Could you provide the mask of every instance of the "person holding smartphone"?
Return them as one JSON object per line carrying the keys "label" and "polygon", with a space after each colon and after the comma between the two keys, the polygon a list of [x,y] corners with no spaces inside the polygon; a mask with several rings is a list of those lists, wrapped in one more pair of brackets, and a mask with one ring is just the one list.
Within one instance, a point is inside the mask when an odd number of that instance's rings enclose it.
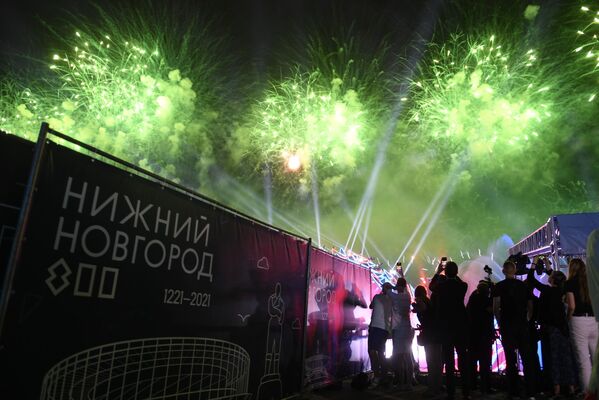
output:
{"label": "person holding smartphone", "polygon": [[[470,372],[467,348],[467,315],[464,301],[468,285],[458,277],[458,267],[456,263],[443,257],[430,284],[431,296],[431,301],[437,314],[438,328],[441,333],[442,359],[446,372],[447,398],[451,400],[455,395],[455,367],[454,350],[458,355],[458,365],[461,375],[462,394],[464,399],[470,399]],[[440,274],[445,270],[445,275]]]}

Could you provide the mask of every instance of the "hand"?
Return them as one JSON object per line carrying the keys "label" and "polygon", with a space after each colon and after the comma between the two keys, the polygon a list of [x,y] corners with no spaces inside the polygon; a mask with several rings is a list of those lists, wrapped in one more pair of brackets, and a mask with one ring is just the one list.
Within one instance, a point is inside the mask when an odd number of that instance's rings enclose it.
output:
{"label": "hand", "polygon": [[437,267],[436,272],[438,274],[439,274],[443,271],[444,267],[442,263],[443,262],[440,262]]}

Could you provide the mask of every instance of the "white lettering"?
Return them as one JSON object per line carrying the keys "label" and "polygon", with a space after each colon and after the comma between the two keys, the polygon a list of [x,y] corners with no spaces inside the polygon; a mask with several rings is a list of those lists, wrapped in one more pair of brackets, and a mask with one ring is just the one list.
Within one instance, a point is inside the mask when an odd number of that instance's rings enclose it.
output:
{"label": "white lettering", "polygon": [[[149,242],[148,243],[145,249],[144,256],[146,264],[153,268],[157,268],[161,266],[164,262],[166,258],[166,250],[164,245],[158,240],[154,239]],[[149,254],[150,248],[153,244],[157,244],[160,248],[162,252],[161,256],[160,261],[156,262],[151,262],[149,258]]]}
{"label": "white lettering", "polygon": [[[84,263],[80,263],[77,273],[76,282],[74,289],[74,295],[82,297],[92,297],[92,295],[97,267],[95,265]],[[87,279],[87,288],[82,290],[81,285],[81,278],[84,270],[90,271]]]}
{"label": "white lettering", "polygon": [[169,257],[168,266],[168,270],[171,270],[172,262],[175,259],[179,258],[181,253],[180,247],[179,246],[175,244],[171,244],[170,247]]}
{"label": "white lettering", "polygon": [[[87,255],[91,257],[102,257],[109,250],[110,244],[110,238],[109,234],[107,230],[101,226],[97,225],[93,225],[86,228],[82,235],[81,242],[82,248]],[[101,232],[104,236],[105,243],[103,248],[100,251],[94,252],[89,249],[87,237],[92,231],[97,231]],[[95,244],[98,242],[94,239],[93,243]]]}
{"label": "white lettering", "polygon": [[[194,244],[198,242],[205,233],[205,237],[204,246],[206,247],[208,246],[209,232],[210,225],[208,222],[206,225],[198,235],[198,230],[199,222],[200,221],[196,220],[195,228],[194,243],[193,241]],[[202,219],[205,220],[206,218],[202,216]]]}
{"label": "white lettering", "polygon": [[[116,290],[117,287],[119,270],[115,268],[105,267],[102,270],[98,298],[113,299],[115,298]],[[112,275],[112,287],[110,288],[110,292],[107,293],[105,290],[106,282],[110,280],[105,279],[108,274]]]}
{"label": "white lettering", "polygon": [[83,182],[81,193],[76,193],[71,190],[73,178],[69,177],[67,182],[67,186],[64,197],[62,206],[63,210],[67,208],[69,198],[72,197],[79,200],[78,207],[78,212],[81,213],[83,209],[86,191],[87,189],[87,182]]}
{"label": "white lettering", "polygon": [[181,226],[182,227],[178,227],[179,218],[179,214],[177,212],[175,215],[175,224],[173,238],[176,239],[185,228],[187,228],[186,239],[189,243],[190,237],[190,233],[191,219],[189,216],[185,221]]}
{"label": "white lettering", "polygon": [[133,264],[137,261],[136,260],[138,245],[139,241],[145,241],[146,239],[146,238],[142,236],[137,235],[135,236],[133,252],[132,257],[131,263]]}
{"label": "white lettering", "polygon": [[[127,258],[128,252],[127,246],[129,242],[129,238],[127,234],[121,231],[117,231],[116,234],[115,242],[112,255],[112,261],[123,261]],[[117,255],[118,250],[122,250],[122,255]]]}
{"label": "white lettering", "polygon": [[170,220],[171,210],[167,210],[166,217],[165,219],[161,218],[161,207],[158,206],[156,216],[155,228],[154,233],[158,233],[159,227],[160,224],[164,225],[165,229],[165,236],[168,236],[169,232]]}
{"label": "white lettering", "polygon": [[128,205],[131,213],[119,222],[123,224],[133,217],[135,217],[133,225],[135,229],[138,227],[138,223],[141,219],[142,224],[143,224],[146,231],[150,231],[150,230],[144,218],[144,214],[154,206],[151,204],[149,205],[140,212],[141,205],[141,201],[137,200],[135,209],[133,206],[127,195],[123,195]]}
{"label": "white lettering", "polygon": [[115,217],[117,202],[118,194],[115,192],[105,200],[102,204],[98,205],[98,200],[100,188],[97,185],[94,192],[93,202],[90,214],[93,217],[97,215],[106,207],[111,204],[110,222],[113,222]]}
{"label": "white lettering", "polygon": [[[196,251],[192,248],[187,248],[183,253],[183,255],[181,259],[181,265],[183,270],[188,274],[193,274],[197,269],[199,265],[199,257]],[[188,268],[187,266],[186,259],[186,255],[188,254],[192,254],[195,260],[194,265],[193,263],[193,268]]]}
{"label": "white lettering", "polygon": [[[200,270],[198,273],[197,279],[200,280],[202,276],[203,277],[208,277],[211,283],[213,279],[212,270],[213,254],[205,252],[204,251],[202,258],[202,265]],[[205,272],[205,270],[207,267],[209,271]]]}
{"label": "white lettering", "polygon": [[55,239],[54,250],[58,250],[62,236],[68,239],[71,239],[70,252],[74,253],[80,224],[79,220],[75,221],[75,225],[73,233],[67,233],[63,231],[64,217],[61,216],[59,219],[59,222]]}

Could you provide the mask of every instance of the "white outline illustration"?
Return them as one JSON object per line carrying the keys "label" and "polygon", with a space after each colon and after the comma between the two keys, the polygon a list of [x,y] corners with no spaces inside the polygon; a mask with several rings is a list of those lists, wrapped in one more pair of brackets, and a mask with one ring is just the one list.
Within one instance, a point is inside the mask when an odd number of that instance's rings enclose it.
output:
{"label": "white outline illustration", "polygon": [[251,314],[246,314],[244,315],[240,313],[238,313],[237,316],[239,316],[241,319],[241,321],[244,325],[246,321],[249,316],[251,316]]}
{"label": "white outline illustration", "polygon": [[[72,272],[65,260],[62,258],[56,262],[49,267],[48,270],[50,276],[44,281],[49,288],[55,297],[56,296],[71,284],[68,278],[72,273]],[[56,273],[56,269],[62,266],[65,272],[59,275]],[[60,286],[56,287],[54,283],[55,279],[59,279],[63,282]]]}
{"label": "white outline illustration", "polygon": [[257,268],[267,270],[271,269],[270,268],[269,262],[267,257],[263,257],[259,259],[257,263]]}
{"label": "white outline illustration", "polygon": [[275,286],[275,290],[268,300],[268,313],[270,317],[268,324],[268,329],[266,343],[265,366],[264,375],[262,376],[256,397],[257,400],[277,400],[282,398],[282,382],[279,371],[284,320],[285,304],[282,297],[282,293],[281,283],[277,282]]}
{"label": "white outline illustration", "polygon": [[67,358],[52,367],[46,374],[43,381],[40,400],[77,400],[100,399],[111,400],[115,399],[140,400],[174,399],[221,400],[249,400],[248,386],[250,366],[250,357],[246,350],[236,344],[223,340],[208,338],[178,337],[164,337],[133,340],[113,343],[88,349]]}
{"label": "white outline illustration", "polygon": [[[94,265],[85,263],[80,263],[79,266],[76,277],[76,281],[74,289],[74,295],[82,297],[92,297],[92,295],[95,279],[97,267],[98,266]],[[91,271],[90,276],[88,280],[88,288],[85,290],[80,289],[82,272],[83,270],[87,270]]]}

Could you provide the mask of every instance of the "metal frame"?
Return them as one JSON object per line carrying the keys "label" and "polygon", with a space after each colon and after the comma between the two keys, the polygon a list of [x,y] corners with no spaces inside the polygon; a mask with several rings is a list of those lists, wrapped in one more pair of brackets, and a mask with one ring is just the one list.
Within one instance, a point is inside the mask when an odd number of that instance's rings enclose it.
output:
{"label": "metal frame", "polygon": [[[306,270],[306,289],[304,301],[304,325],[306,328],[308,321],[308,314],[309,292],[311,277],[311,254],[312,242],[309,238],[307,249]],[[305,382],[305,373],[306,375],[305,366],[305,362],[307,347],[307,335],[304,328],[304,333],[302,343],[301,371],[300,384],[300,393],[304,393],[306,391]]]}

